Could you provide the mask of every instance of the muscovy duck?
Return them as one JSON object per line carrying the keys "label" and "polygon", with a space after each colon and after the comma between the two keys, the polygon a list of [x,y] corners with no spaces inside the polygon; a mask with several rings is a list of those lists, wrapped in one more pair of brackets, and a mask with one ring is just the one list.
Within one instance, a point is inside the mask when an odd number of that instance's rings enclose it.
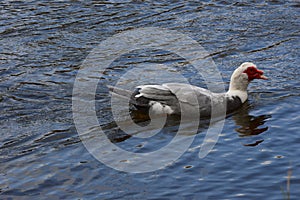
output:
{"label": "muscovy duck", "polygon": [[[263,75],[263,71],[258,69],[255,64],[249,62],[245,62],[238,67],[233,73],[230,81],[229,90],[225,93],[215,93],[203,88],[187,84],[179,83],[168,83],[160,85],[143,85],[137,86],[135,91],[133,93],[129,91],[117,88],[111,87],[110,90],[119,96],[128,98],[131,105],[131,109],[134,109],[149,112],[156,114],[180,115],[183,112],[192,112],[199,109],[201,117],[210,117],[212,110],[212,106],[217,110],[226,106],[226,113],[229,113],[239,108],[248,98],[247,89],[249,83],[255,79],[267,79],[267,77]],[[197,100],[192,100],[196,98]]]}

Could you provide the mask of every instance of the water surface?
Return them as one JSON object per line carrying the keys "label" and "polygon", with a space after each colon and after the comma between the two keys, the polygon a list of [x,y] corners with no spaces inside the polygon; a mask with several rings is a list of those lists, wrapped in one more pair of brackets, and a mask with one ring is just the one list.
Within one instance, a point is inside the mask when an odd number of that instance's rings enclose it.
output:
{"label": "water surface", "polygon": [[[285,199],[287,190],[287,179],[290,179],[290,199],[299,197],[300,174],[299,147],[300,98],[299,81],[299,1],[260,1],[242,2],[222,1],[182,2],[108,1],[86,2],[64,1],[55,2],[49,1],[1,1],[0,6],[1,11],[0,24],[0,128],[0,193],[1,199],[10,198],[17,199],[21,197],[38,199],[47,197],[53,199],[155,199]],[[177,161],[162,169],[150,173],[134,174],[117,171],[106,166],[97,160],[86,150],[77,133],[72,117],[72,89],[75,78],[81,64],[92,49],[112,35],[125,31],[145,27],[157,27],[170,29],[186,34],[201,44],[209,53],[221,72],[224,82],[228,84],[232,71],[243,62],[252,61],[265,71],[269,81],[254,81],[249,88],[249,101],[237,112],[227,118],[221,135],[214,149],[204,159],[199,159],[198,154],[206,129],[200,129],[191,147]],[[176,133],[176,125],[167,128],[152,140],[136,141],[125,136],[115,125],[110,110],[110,97],[106,88],[100,84],[114,84],[119,80],[120,76],[137,64],[165,64],[161,71],[183,74],[193,85],[204,86],[203,79],[196,74],[183,59],[169,52],[156,50],[150,51],[142,50],[120,56],[105,73],[97,89],[96,106],[99,122],[107,134],[116,145],[134,152],[147,152],[156,150],[168,143]],[[149,71],[139,77],[153,82],[162,81]],[[169,76],[164,76],[167,82]]]}

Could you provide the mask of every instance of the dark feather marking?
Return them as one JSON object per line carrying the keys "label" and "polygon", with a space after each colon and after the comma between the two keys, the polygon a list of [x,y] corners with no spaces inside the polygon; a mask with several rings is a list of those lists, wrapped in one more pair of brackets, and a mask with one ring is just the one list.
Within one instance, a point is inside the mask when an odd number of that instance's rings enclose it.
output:
{"label": "dark feather marking", "polygon": [[[139,95],[141,89],[139,88],[137,88],[133,93],[130,99],[130,104],[139,110],[140,109],[144,111],[148,111],[150,107],[150,101],[153,101],[161,103],[163,107],[168,106],[166,105],[173,107],[170,105],[172,105],[176,108],[180,108],[178,101],[178,100],[174,94],[169,91],[158,90],[157,89],[155,94],[154,92],[152,96],[151,93],[146,93],[145,96],[136,97],[136,95]],[[143,90],[143,94],[144,92],[146,90]]]}
{"label": "dark feather marking", "polygon": [[227,98],[227,113],[230,113],[242,106],[242,102],[240,98],[240,97],[237,96],[233,96],[231,100],[231,98]]}

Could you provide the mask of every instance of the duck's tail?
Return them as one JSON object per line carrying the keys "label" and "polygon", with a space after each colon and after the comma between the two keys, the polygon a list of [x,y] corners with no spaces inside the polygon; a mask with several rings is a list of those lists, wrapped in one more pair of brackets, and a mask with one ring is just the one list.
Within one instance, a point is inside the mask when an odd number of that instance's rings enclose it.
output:
{"label": "duck's tail", "polygon": [[109,88],[109,92],[114,95],[115,95],[120,98],[125,99],[129,101],[130,101],[130,100],[132,96],[132,91],[116,87],[109,85],[106,86]]}

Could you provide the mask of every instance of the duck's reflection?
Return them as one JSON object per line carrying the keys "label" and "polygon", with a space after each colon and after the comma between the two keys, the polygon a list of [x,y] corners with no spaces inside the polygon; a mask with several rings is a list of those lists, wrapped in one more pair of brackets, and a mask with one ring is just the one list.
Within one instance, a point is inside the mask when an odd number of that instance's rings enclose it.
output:
{"label": "duck's reflection", "polygon": [[[239,135],[239,137],[243,138],[243,146],[255,146],[259,144],[264,141],[263,137],[259,136],[259,135],[268,130],[268,126],[265,125],[267,119],[271,118],[271,115],[261,115],[257,116],[249,115],[249,111],[251,110],[251,105],[246,101],[241,108],[237,112],[232,114],[232,118],[235,122],[236,126],[239,126],[235,130]],[[122,142],[132,137],[132,135],[129,135],[119,130],[118,125],[116,125],[114,121],[106,126],[102,127],[104,130],[109,129],[107,135],[111,142],[116,143]],[[150,121],[149,115],[142,112],[131,112],[131,119],[137,124],[143,127],[148,125]],[[172,129],[175,127],[175,130],[180,124],[180,117],[176,116],[169,116],[165,126],[167,133],[168,127]],[[198,133],[209,128],[210,122],[209,120],[202,120],[200,123]],[[127,123],[129,124],[132,122],[130,121]],[[174,130],[171,131],[174,133]]]}
{"label": "duck's reflection", "polygon": [[[271,115],[261,115],[257,116],[249,115],[250,105],[247,101],[239,111],[232,116],[237,126],[240,126],[234,130],[239,134],[240,137],[246,137],[259,135],[264,132],[268,130],[268,126],[263,126],[268,118],[271,118]],[[245,146],[255,146],[259,144],[264,141],[263,139],[259,139],[249,143],[243,144]]]}

